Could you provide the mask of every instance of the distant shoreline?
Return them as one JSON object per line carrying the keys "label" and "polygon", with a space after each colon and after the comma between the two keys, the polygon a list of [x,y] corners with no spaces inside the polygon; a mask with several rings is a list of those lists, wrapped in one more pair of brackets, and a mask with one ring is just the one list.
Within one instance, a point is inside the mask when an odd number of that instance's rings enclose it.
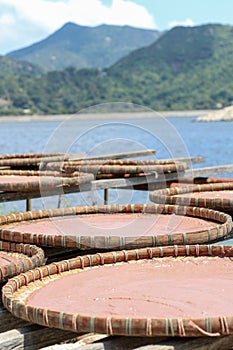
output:
{"label": "distant shoreline", "polygon": [[70,119],[79,120],[88,120],[111,119],[129,119],[146,118],[150,118],[165,117],[163,118],[172,117],[201,117],[206,115],[213,110],[189,110],[187,111],[174,111],[142,112],[125,112],[99,113],[66,114],[52,115],[41,115],[19,116],[0,116],[0,123],[21,122],[30,122],[53,121],[62,121]]}

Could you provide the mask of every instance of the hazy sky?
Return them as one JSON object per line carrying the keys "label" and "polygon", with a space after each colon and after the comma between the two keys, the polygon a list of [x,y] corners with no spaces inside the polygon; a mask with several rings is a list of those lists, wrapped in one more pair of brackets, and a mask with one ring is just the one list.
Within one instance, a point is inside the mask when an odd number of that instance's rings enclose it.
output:
{"label": "hazy sky", "polygon": [[95,26],[103,23],[121,25],[127,24],[133,26],[143,28],[151,28],[160,30],[169,29],[177,25],[198,25],[206,23],[220,23],[233,25],[233,0],[223,0],[219,1],[207,0],[0,0],[0,54],[5,54],[9,52],[32,44],[43,39],[69,21],[82,25]]}

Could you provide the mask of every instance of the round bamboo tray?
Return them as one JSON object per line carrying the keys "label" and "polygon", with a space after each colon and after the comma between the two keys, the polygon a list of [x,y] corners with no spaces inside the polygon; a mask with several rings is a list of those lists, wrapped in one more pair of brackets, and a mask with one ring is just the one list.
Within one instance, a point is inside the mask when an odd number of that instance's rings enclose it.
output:
{"label": "round bamboo tray", "polygon": [[199,208],[168,205],[144,204],[128,204],[125,205],[83,206],[49,210],[43,210],[5,215],[0,217],[0,238],[5,240],[35,244],[42,246],[48,246],[83,249],[101,249],[105,250],[120,249],[129,249],[140,248],[150,246],[178,245],[211,242],[227,236],[230,232],[232,228],[232,220],[231,216],[224,213],[204,208]]}
{"label": "round bamboo tray", "polygon": [[44,254],[42,249],[33,245],[26,244],[20,243],[21,244],[10,242],[0,241],[0,283],[4,282],[10,278],[21,273],[42,265],[45,263]]}
{"label": "round bamboo tray", "polygon": [[12,278],[2,289],[3,301],[6,308],[15,316],[40,325],[78,332],[102,333],[112,335],[141,336],[173,336],[185,337],[218,336],[233,334],[232,290],[233,286],[232,261],[233,253],[232,247],[208,245],[187,245],[185,246],[161,247],[119,251],[82,256],[40,267]]}
{"label": "round bamboo tray", "polygon": [[103,178],[104,176],[109,177],[109,175],[116,176],[121,176],[128,175],[133,176],[141,174],[148,174],[155,173],[159,175],[167,174],[172,173],[183,172],[187,167],[186,163],[179,162],[165,161],[161,161],[157,160],[153,161],[144,161],[140,160],[136,161],[123,160],[93,161],[88,161],[84,160],[79,162],[73,161],[58,162],[48,163],[45,170],[52,170],[61,171],[67,173],[71,173],[75,171],[93,173],[96,177],[100,176]]}
{"label": "round bamboo tray", "polygon": [[156,203],[183,205],[186,205],[200,207],[211,208],[215,210],[225,211],[233,213],[233,182],[223,182],[221,183],[213,183],[197,185],[177,186],[173,186],[165,189],[152,191],[149,195],[150,196],[150,200]]}
{"label": "round bamboo tray", "polygon": [[136,159],[137,160],[131,159],[85,159],[85,158],[81,160],[72,160],[72,156],[68,162],[72,165],[81,165],[79,166],[86,165],[119,165],[124,166],[135,165],[174,165],[178,163],[179,165],[182,161],[174,161],[171,159],[152,160],[148,160]]}
{"label": "round bamboo tray", "polygon": [[22,192],[43,191],[51,189],[60,189],[66,187],[75,187],[88,182],[94,180],[93,174],[83,173],[77,173],[72,177],[62,177],[62,174],[60,172],[60,178],[58,174],[48,176],[44,175],[47,172],[37,172],[41,175],[35,175],[32,171],[29,175],[27,170],[21,173],[25,175],[17,175],[13,173],[9,175],[0,175],[0,191],[18,192]]}

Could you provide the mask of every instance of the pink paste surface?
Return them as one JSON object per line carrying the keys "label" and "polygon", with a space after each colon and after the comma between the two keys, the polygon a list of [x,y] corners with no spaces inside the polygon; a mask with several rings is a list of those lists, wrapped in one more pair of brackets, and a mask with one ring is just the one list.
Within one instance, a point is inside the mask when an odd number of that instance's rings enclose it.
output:
{"label": "pink paste surface", "polygon": [[79,235],[86,236],[108,236],[106,235],[124,236],[159,235],[181,232],[197,232],[210,229],[219,226],[218,223],[192,217],[174,215],[146,214],[99,214],[95,215],[84,215],[60,217],[46,219],[42,219],[3,226],[14,231],[31,233],[35,234],[58,235],[68,235],[75,236]]}
{"label": "pink paste surface", "polygon": [[73,314],[77,313],[83,315],[110,317],[162,317],[176,318],[181,317],[211,317],[233,314],[232,303],[233,281],[233,261],[228,258],[211,257],[164,258],[153,260],[147,260],[142,263],[127,263],[102,266],[64,276],[46,284],[41,288],[31,293],[24,303],[34,307],[41,308]]}

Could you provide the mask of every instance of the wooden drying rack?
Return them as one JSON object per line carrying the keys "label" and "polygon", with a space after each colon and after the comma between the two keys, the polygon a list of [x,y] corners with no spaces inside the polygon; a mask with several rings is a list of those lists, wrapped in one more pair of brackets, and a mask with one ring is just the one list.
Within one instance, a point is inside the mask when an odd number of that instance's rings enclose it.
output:
{"label": "wooden drying rack", "polygon": [[[137,176],[125,178],[101,179],[92,181],[81,186],[63,187],[63,194],[67,194],[79,192],[83,192],[100,190],[104,190],[104,204],[108,204],[109,190],[112,189],[133,189],[148,190],[149,186],[151,191],[155,185],[158,189],[159,184],[163,185],[167,182],[175,181],[178,179],[201,177],[213,175],[228,174],[226,173],[233,174],[233,164],[229,164],[225,165],[196,168],[189,168],[182,172],[160,175],[156,173],[145,176]],[[41,192],[39,191],[21,192],[23,191],[15,192],[4,191],[0,193],[0,202],[5,202],[22,200],[26,200],[26,211],[32,210],[32,199],[37,198],[41,198]],[[143,151],[139,151],[123,153],[103,155],[103,156],[90,157],[84,158],[89,160],[98,159],[119,159],[146,156],[150,156],[155,154],[155,150],[147,150]],[[204,157],[191,157],[189,158],[181,158],[171,159],[174,161],[178,161],[185,162],[191,165],[204,162]],[[59,195],[62,191],[59,189],[52,189],[48,191],[43,191],[43,197]],[[77,160],[77,157],[73,156],[70,160]]]}

